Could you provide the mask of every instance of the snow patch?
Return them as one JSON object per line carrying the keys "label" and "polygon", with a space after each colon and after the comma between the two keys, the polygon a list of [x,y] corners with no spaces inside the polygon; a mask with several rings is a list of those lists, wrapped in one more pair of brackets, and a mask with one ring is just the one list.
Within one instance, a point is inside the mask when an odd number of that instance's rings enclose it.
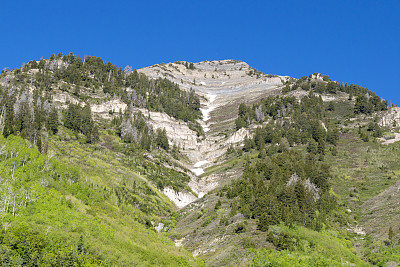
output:
{"label": "snow patch", "polygon": [[198,168],[204,165],[209,163],[209,161],[207,160],[202,160],[204,161],[200,161],[194,164],[194,167],[197,168]]}
{"label": "snow patch", "polygon": [[208,99],[210,104],[215,101],[215,100],[217,96],[218,95],[212,94],[206,94],[206,96]]}
{"label": "snow patch", "polygon": [[195,196],[190,193],[177,192],[171,188],[169,187],[165,187],[167,188],[164,188],[163,192],[170,200],[174,202],[174,203],[178,208],[182,208],[187,205],[191,203],[197,199]]}
{"label": "snow patch", "polygon": [[197,176],[199,176],[204,173],[204,169],[202,168],[197,168],[190,170]]}
{"label": "snow patch", "polygon": [[204,165],[209,163],[209,161],[207,160],[202,160],[204,161],[200,161],[194,164],[194,169],[190,170],[197,176],[199,176],[204,173],[204,169],[200,167],[203,166],[204,166]]}
{"label": "snow patch", "polygon": [[[208,100],[207,105],[206,103],[206,108],[200,108],[200,110],[202,113],[203,117],[203,121],[206,122],[211,119],[210,114],[216,107],[214,106],[212,106],[212,102],[214,102],[217,96],[218,95],[212,94],[206,94],[206,96],[205,96]],[[206,123],[203,127],[204,132],[208,132],[210,129],[210,125]]]}
{"label": "snow patch", "polygon": [[214,107],[210,107],[206,108],[200,108],[201,111],[203,116],[203,121],[205,122],[209,120],[210,118],[210,114],[209,116],[210,112],[211,112],[216,108]]}

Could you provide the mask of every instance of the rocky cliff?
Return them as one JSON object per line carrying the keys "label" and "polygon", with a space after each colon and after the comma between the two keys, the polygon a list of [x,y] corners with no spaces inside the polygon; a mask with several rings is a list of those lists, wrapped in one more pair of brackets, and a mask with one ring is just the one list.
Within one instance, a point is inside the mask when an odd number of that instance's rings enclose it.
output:
{"label": "rocky cliff", "polygon": [[[190,64],[186,62],[178,62],[166,64],[160,64],[138,70],[138,72],[153,78],[166,78],[176,83],[183,89],[188,90],[192,89],[201,97],[201,111],[204,119],[199,121],[205,133],[203,137],[197,137],[195,132],[189,129],[186,124],[180,123],[167,115],[160,113],[150,112],[151,122],[155,128],[165,128],[171,144],[177,144],[183,153],[188,156],[190,161],[187,167],[192,170],[193,174],[198,177],[190,182],[189,187],[201,197],[219,185],[221,177],[208,177],[203,174],[206,168],[221,162],[224,154],[229,146],[233,144],[241,144],[245,137],[252,135],[248,130],[242,129],[237,132],[234,128],[234,120],[237,115],[237,110],[240,103],[251,103],[269,95],[280,93],[283,83],[288,80],[288,76],[267,75],[250,67],[247,63],[233,60],[221,60],[219,61],[207,61]],[[179,192],[174,194],[168,193],[169,197],[181,206],[181,201],[176,201]],[[196,198],[188,197],[187,205]]]}

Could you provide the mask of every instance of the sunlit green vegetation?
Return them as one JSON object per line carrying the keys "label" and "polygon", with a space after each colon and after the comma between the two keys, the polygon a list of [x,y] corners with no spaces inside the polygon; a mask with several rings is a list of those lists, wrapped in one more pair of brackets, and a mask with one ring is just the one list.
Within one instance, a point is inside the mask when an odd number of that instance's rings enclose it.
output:
{"label": "sunlit green vegetation", "polygon": [[[1,236],[0,255],[3,265],[19,266],[28,264],[41,266],[110,265],[134,265],[138,264],[163,265],[187,265],[196,263],[188,253],[175,247],[172,241],[164,235],[155,232],[150,220],[154,220],[160,215],[166,214],[173,206],[163,197],[145,180],[141,183],[124,175],[123,170],[117,170],[120,174],[120,178],[116,177],[105,186],[95,180],[96,176],[106,180],[109,176],[102,173],[108,169],[113,173],[108,161],[112,159],[105,154],[88,161],[94,161],[97,166],[104,166],[95,172],[91,164],[74,162],[72,158],[64,163],[49,155],[41,155],[37,149],[22,139],[11,135],[6,139],[0,136],[1,154],[0,174],[2,178],[1,191],[1,220],[2,225]],[[79,158],[83,150],[79,150],[77,145],[73,158]],[[136,190],[131,186],[136,182]]]}
{"label": "sunlit green vegetation", "polygon": [[326,230],[318,232],[301,227],[287,227],[280,225],[271,228],[267,238],[269,242],[273,243],[276,249],[264,249],[256,250],[252,266],[343,266],[368,266],[368,264],[360,259],[357,255],[352,243],[345,234],[334,230]]}

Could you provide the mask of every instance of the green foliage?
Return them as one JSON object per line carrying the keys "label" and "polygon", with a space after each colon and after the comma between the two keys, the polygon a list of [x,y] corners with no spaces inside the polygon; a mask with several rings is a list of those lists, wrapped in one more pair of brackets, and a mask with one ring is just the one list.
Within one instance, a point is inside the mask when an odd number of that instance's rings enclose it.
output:
{"label": "green foliage", "polygon": [[251,109],[250,109],[243,103],[242,102],[239,106],[239,112],[238,117],[235,121],[236,127],[236,129],[238,129],[249,126],[249,122],[253,116]]}
{"label": "green foliage", "polygon": [[236,225],[234,231],[236,234],[242,233],[246,231],[246,227],[244,223],[240,223]]}
{"label": "green foliage", "polygon": [[255,254],[253,261],[252,266],[343,266],[343,264],[351,264],[357,266],[369,266],[364,262],[354,254],[354,250],[350,241],[346,240],[347,237],[333,231],[325,231],[317,232],[301,227],[294,227],[290,228],[282,226],[272,228],[268,233],[268,242],[272,242],[278,250],[266,249],[254,250]]}
{"label": "green foliage", "polygon": [[[300,88],[307,91],[311,88],[315,93],[322,94],[337,94],[340,92],[344,92],[349,94],[349,100],[352,100],[353,96],[357,96],[354,111],[356,114],[360,113],[369,114],[376,111],[386,110],[388,107],[388,101],[384,101],[378,96],[373,92],[365,88],[358,85],[350,84],[341,84],[337,82],[331,81],[327,75],[323,75],[322,76],[322,80],[317,78],[317,79],[312,78],[313,75],[317,77],[322,75],[320,73],[315,73],[308,78],[305,76],[300,79],[296,81],[292,81],[285,86],[282,91],[284,94],[289,92]],[[333,103],[328,106],[328,111],[333,111],[334,109]]]}
{"label": "green foliage", "polygon": [[[289,147],[301,144],[309,144],[310,148],[314,154],[324,154],[326,143],[336,145],[339,137],[339,131],[335,125],[323,124],[326,117],[323,106],[322,98],[317,96],[310,92],[308,96],[303,98],[299,101],[293,97],[270,97],[266,99],[262,99],[259,103],[254,104],[251,108],[242,103],[239,107],[239,115],[236,121],[237,128],[250,126],[250,124],[263,123],[263,127],[257,127],[254,131],[253,139],[245,138],[243,150],[247,152],[254,148],[262,151],[266,149],[267,154],[280,153],[289,149]],[[275,148],[274,144],[280,144]],[[268,123],[263,122],[268,120]]]}
{"label": "green foliage", "polygon": [[381,101],[381,99],[374,93],[370,93],[372,94],[368,97],[364,95],[358,96],[356,100],[354,111],[357,115],[359,113],[370,114],[375,111],[379,111],[386,110],[387,108],[387,101]]}
{"label": "green foliage", "polygon": [[169,150],[169,146],[168,139],[165,128],[163,129],[158,128],[156,131],[156,136],[155,141],[157,146],[167,151]]}
{"label": "green foliage", "polygon": [[91,113],[90,107],[87,103],[84,107],[70,103],[67,109],[64,114],[64,125],[65,127],[83,134],[90,140],[94,124]]}
{"label": "green foliage", "polygon": [[[129,113],[131,112],[126,112],[123,118],[121,115],[119,120],[114,122],[117,129],[117,133],[121,138],[125,142],[130,143],[134,143],[140,147],[145,150],[151,150],[153,143],[154,143],[153,130],[152,126],[149,124],[144,116],[141,112]],[[159,144],[154,144],[157,146]]]}
{"label": "green foliage", "polygon": [[[248,152],[255,148],[260,152],[257,159],[250,160],[245,163],[242,177],[232,183],[226,191],[226,196],[235,203],[231,211],[232,215],[239,212],[248,218],[257,220],[258,228],[265,232],[270,226],[283,222],[288,225],[296,224],[320,231],[335,215],[335,211],[338,207],[336,197],[330,193],[330,182],[331,177],[329,166],[323,163],[323,157],[327,144],[335,146],[339,140],[339,132],[336,126],[326,123],[326,114],[322,98],[311,93],[299,100],[293,97],[270,97],[262,100],[251,107],[241,104],[236,122],[237,128],[251,126],[251,124],[262,123],[263,125],[254,129],[253,138],[245,137],[243,151]],[[290,148],[299,145],[307,145],[307,155],[301,152],[296,152]],[[306,81],[307,77],[301,79]]]}
{"label": "green foliage", "polygon": [[214,210],[218,210],[221,206],[222,204],[220,199],[218,199],[217,203],[215,205]]}
{"label": "green foliage", "polygon": [[390,241],[393,241],[394,233],[392,226],[390,226],[389,229],[388,233],[388,237]]}
{"label": "green foliage", "polygon": [[[368,238],[366,244],[366,258],[369,262],[375,266],[387,266],[391,264],[394,265],[400,263],[400,244],[389,238],[388,240],[374,242],[373,244],[371,238]],[[389,230],[390,232],[390,227]]]}
{"label": "green foliage", "polygon": [[18,134],[36,144],[39,142],[44,125],[51,133],[56,133],[58,129],[58,115],[53,105],[50,105],[48,98],[46,96],[42,97],[40,93],[36,90],[33,93],[26,89],[26,85],[21,85],[16,81],[17,86],[21,86],[20,90],[17,90],[9,84],[3,88],[0,85],[0,111],[3,115],[4,123],[1,127],[4,127],[2,132],[4,136],[8,136],[12,134]]}
{"label": "green foliage", "polygon": [[382,137],[383,133],[383,131],[380,126],[376,122],[370,121],[367,126],[367,131],[372,132],[373,137]]}
{"label": "green foliage", "polygon": [[[0,210],[3,227],[0,233],[0,261],[5,265],[17,266],[29,264],[39,266],[113,266],[146,264],[151,265],[185,265],[196,264],[188,253],[176,249],[172,241],[150,229],[146,229],[145,222],[140,222],[139,218],[144,219],[156,211],[152,208],[135,207],[122,199],[131,199],[133,194],[129,192],[121,193],[117,191],[117,184],[110,184],[106,187],[100,187],[98,182],[93,185],[94,177],[87,169],[79,167],[71,162],[64,164],[54,158],[41,155],[35,148],[28,148],[28,144],[23,139],[11,135],[7,139],[0,137],[1,152],[0,171],[3,181],[0,187],[2,201]],[[145,201],[150,205],[161,207],[164,200],[154,191],[154,195],[142,191],[140,198],[150,197]],[[152,191],[151,187],[147,184],[147,192]],[[153,203],[157,198],[160,203]],[[136,205],[142,203],[137,199]],[[127,184],[123,188],[131,188]],[[108,190],[111,185],[113,190]]]}
{"label": "green foliage", "polygon": [[237,199],[239,210],[242,213],[248,218],[258,218],[258,228],[264,231],[268,229],[269,225],[277,224],[284,222],[289,225],[294,223],[310,227],[314,229],[318,228],[321,223],[336,207],[336,198],[329,193],[329,180],[331,176],[329,171],[329,167],[312,157],[305,157],[298,153],[292,151],[288,151],[266,159],[259,159],[246,163],[242,178],[232,182],[231,186],[226,190],[226,196],[231,199]]}
{"label": "green foliage", "polygon": [[135,107],[144,107],[152,111],[164,112],[177,119],[189,122],[198,130],[200,130],[198,122],[196,120],[201,117],[200,106],[200,100],[193,90],[190,90],[189,92],[181,90],[178,85],[173,83],[166,79],[161,79],[153,80],[149,79],[145,76],[134,71],[126,77],[126,86],[132,88],[133,90],[128,100],[128,104],[131,104]]}
{"label": "green foliage", "polygon": [[[67,55],[40,60],[39,64],[35,61],[31,61],[22,68],[23,72],[16,70],[11,74],[7,73],[13,81],[12,83],[19,89],[25,89],[29,86],[33,86],[33,108],[29,101],[30,93],[23,90],[15,92],[9,84],[5,90],[0,90],[0,107],[5,106],[6,98],[10,104],[6,106],[10,109],[7,113],[7,117],[14,115],[29,117],[28,115],[34,113],[32,109],[37,106],[39,111],[46,114],[40,117],[47,119],[48,110],[44,110],[42,105],[46,100],[51,103],[50,94],[57,94],[57,89],[68,93],[82,102],[89,101],[99,101],[97,97],[103,93],[103,99],[119,98],[129,106],[144,108],[154,111],[164,112],[177,119],[187,122],[191,128],[197,131],[199,135],[203,134],[202,129],[197,121],[201,116],[199,98],[192,89],[188,92],[180,89],[178,85],[166,79],[152,79],[129,68],[124,70],[97,57],[86,56],[83,60],[71,53]],[[22,99],[23,110],[13,111],[14,102]],[[22,131],[13,127],[6,128],[6,135]],[[9,126],[15,125],[14,118],[10,118]],[[194,69],[193,62],[189,68]],[[1,97],[5,93],[7,98]],[[38,126],[36,130],[42,130]],[[51,131],[56,132],[53,127]],[[37,99],[40,99],[39,105]],[[51,121],[54,122],[54,116]]]}
{"label": "green foliage", "polygon": [[204,227],[206,226],[215,220],[215,216],[209,216],[205,217],[203,224],[200,226]]}
{"label": "green foliage", "polygon": [[58,113],[57,109],[53,107],[51,111],[50,110],[49,118],[47,122],[47,128],[52,134],[56,134],[58,132],[58,128],[60,123],[59,122]]}

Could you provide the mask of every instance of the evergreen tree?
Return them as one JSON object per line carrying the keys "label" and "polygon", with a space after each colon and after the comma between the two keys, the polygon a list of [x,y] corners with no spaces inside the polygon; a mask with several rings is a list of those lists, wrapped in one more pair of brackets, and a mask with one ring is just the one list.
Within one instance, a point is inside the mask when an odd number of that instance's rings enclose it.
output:
{"label": "evergreen tree", "polygon": [[58,119],[58,112],[56,108],[54,107],[53,107],[50,112],[49,115],[47,122],[47,128],[52,134],[56,134],[58,131],[59,122]]}
{"label": "evergreen tree", "polygon": [[79,129],[81,132],[81,133],[85,135],[90,139],[91,132],[93,127],[93,123],[90,106],[91,105],[87,104],[80,110],[79,118]]}
{"label": "evergreen tree", "polygon": [[99,140],[99,135],[98,128],[95,124],[94,126],[91,133],[91,142],[93,143],[97,143]]}
{"label": "evergreen tree", "polygon": [[161,148],[168,151],[169,150],[169,146],[168,139],[165,128],[161,130],[159,127],[156,131],[156,145]]}

